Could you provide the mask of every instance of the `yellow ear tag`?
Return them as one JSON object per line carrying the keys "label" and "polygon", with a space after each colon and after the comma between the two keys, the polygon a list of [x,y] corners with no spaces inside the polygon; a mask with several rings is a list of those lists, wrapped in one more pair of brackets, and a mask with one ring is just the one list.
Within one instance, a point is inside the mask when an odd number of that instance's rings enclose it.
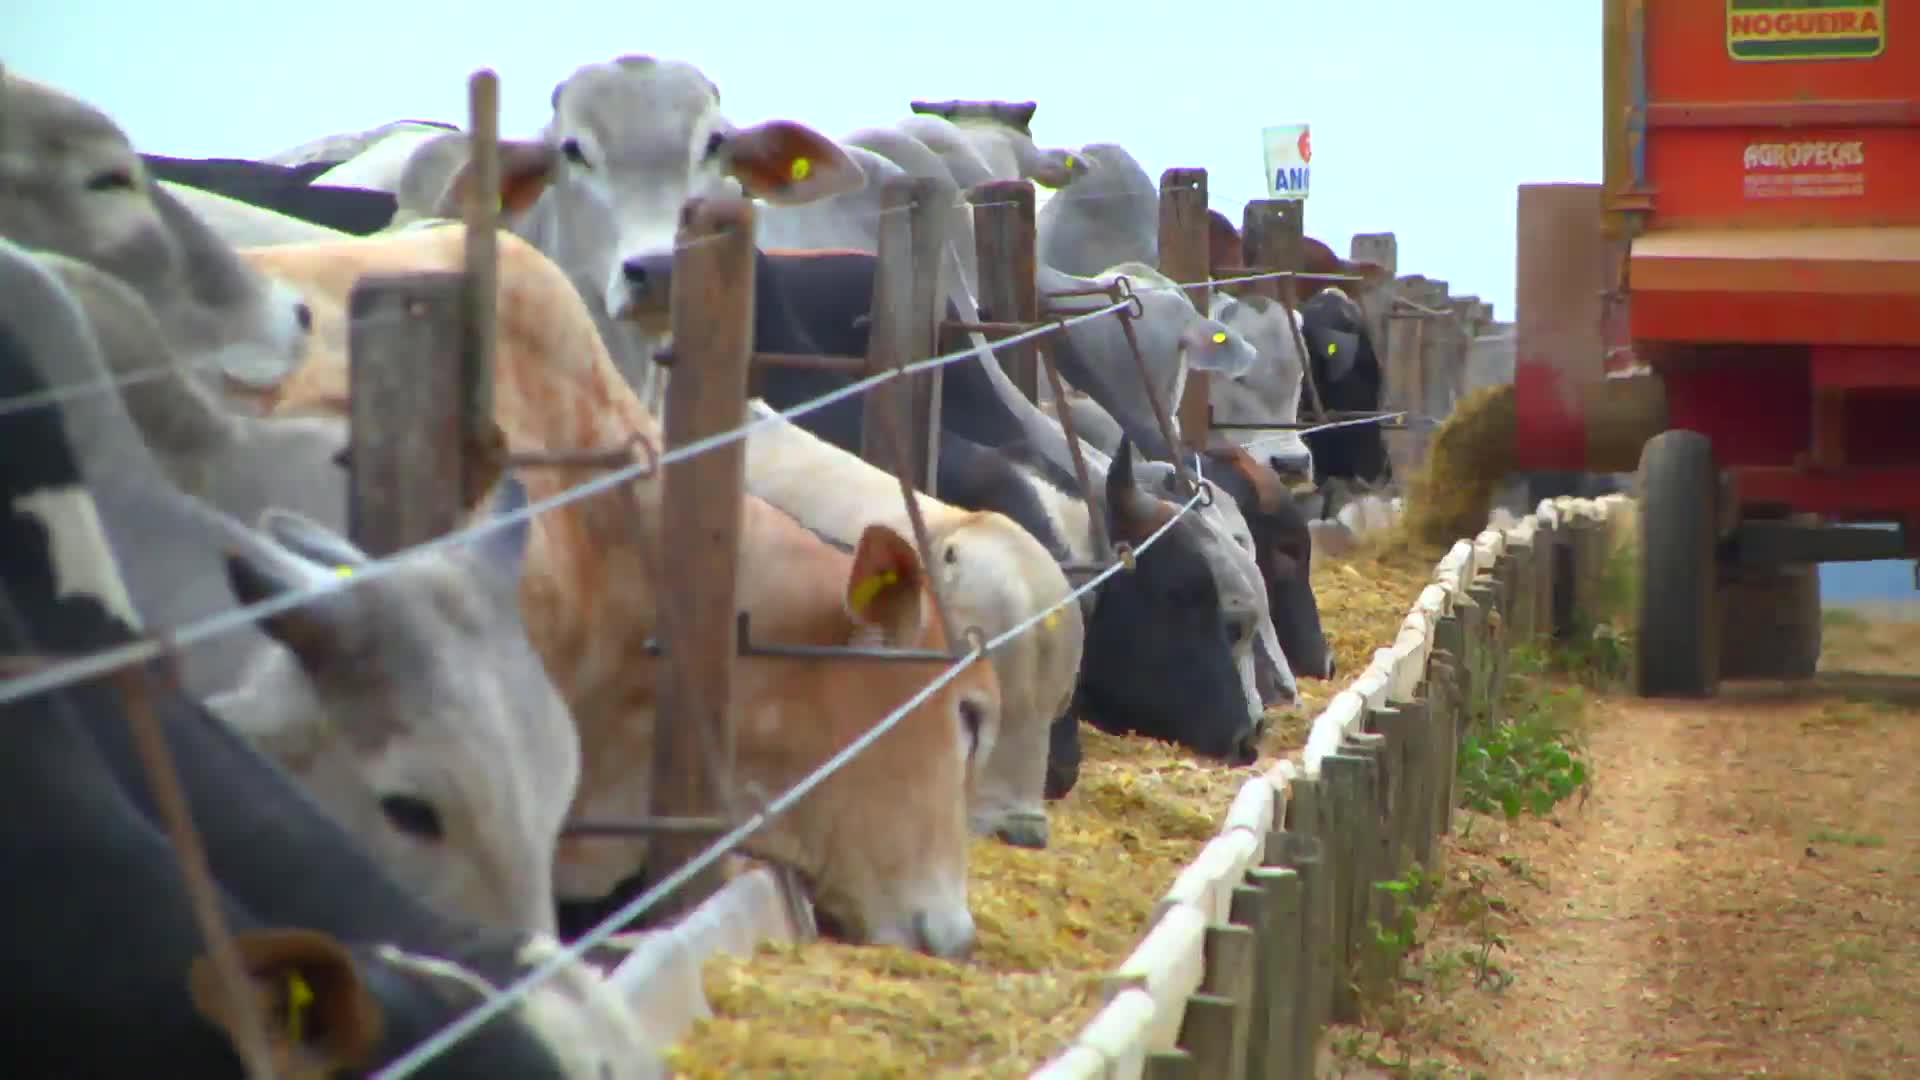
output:
{"label": "yellow ear tag", "polygon": [[792,180],[799,181],[806,179],[810,175],[811,169],[811,160],[803,156],[795,158],[790,165],[790,175]]}
{"label": "yellow ear tag", "polygon": [[1224,344],[1228,338],[1224,332],[1217,332],[1212,335],[1213,344]]}
{"label": "yellow ear tag", "polygon": [[855,613],[862,612],[881,590],[898,582],[898,574],[890,569],[875,575],[868,576],[855,585],[849,597],[850,606]]}
{"label": "yellow ear tag", "polygon": [[287,974],[287,1021],[290,1040],[297,1045],[302,1041],[304,1011],[314,1002],[314,995],[310,986],[299,972],[293,970]]}
{"label": "yellow ear tag", "polygon": [[339,565],[333,568],[334,575],[341,578],[347,578],[351,576],[354,571],[352,567],[347,565]]}
{"label": "yellow ear tag", "polygon": [[1329,356],[1334,355],[1337,351],[1337,343],[1329,343],[1326,351]]}
{"label": "yellow ear tag", "polygon": [[1060,617],[1057,611],[1055,612],[1049,612],[1043,619],[1043,627],[1050,631],[1056,629],[1060,621]]}
{"label": "yellow ear tag", "polygon": [[1075,157],[1069,153],[1064,156],[1064,166],[1068,169],[1072,169],[1075,164]]}

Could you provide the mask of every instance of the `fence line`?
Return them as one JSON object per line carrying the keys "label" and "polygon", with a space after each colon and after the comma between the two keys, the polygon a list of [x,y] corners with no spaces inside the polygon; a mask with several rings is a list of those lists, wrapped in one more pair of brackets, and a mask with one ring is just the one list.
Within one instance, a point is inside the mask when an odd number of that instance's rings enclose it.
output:
{"label": "fence line", "polygon": [[1240,1077],[1268,1079],[1313,1077],[1320,1033],[1329,1022],[1355,1022],[1360,991],[1384,986],[1396,974],[1382,954],[1369,948],[1371,925],[1397,926],[1397,896],[1372,884],[1397,878],[1412,863],[1432,868],[1453,816],[1456,751],[1471,724],[1498,713],[1511,648],[1539,637],[1570,634],[1596,597],[1609,553],[1607,534],[1632,500],[1614,494],[1598,500],[1549,499],[1515,526],[1461,540],[1441,559],[1388,647],[1314,719],[1303,751],[1243,785],[1228,808],[1220,831],[1174,879],[1136,947],[1104,984],[1104,1006],[1059,1053],[1031,1074],[1037,1078]]}
{"label": "fence line", "polygon": [[[130,664],[159,657],[171,649],[188,646],[311,601],[330,592],[390,574],[404,561],[447,549],[639,478],[680,476],[664,471],[666,466],[682,464],[735,445],[768,424],[786,422],[903,379],[938,375],[940,368],[970,356],[982,356],[1063,331],[1068,327],[1110,315],[1120,319],[1132,342],[1131,279],[1124,279],[1106,304],[1088,312],[1045,313],[1027,325],[1006,322],[994,324],[996,329],[1013,329],[1009,335],[934,356],[913,356],[914,351],[933,351],[927,346],[939,329],[952,326],[935,313],[929,326],[905,326],[906,338],[880,346],[878,329],[884,305],[875,303],[876,348],[894,348],[890,364],[850,384],[773,415],[715,430],[697,430],[706,420],[669,421],[669,433],[681,428],[684,440],[669,436],[670,445],[656,455],[650,446],[647,460],[605,465],[602,473],[512,512],[418,538],[398,540],[344,578],[335,578],[254,604],[237,607],[187,625],[155,631],[133,644],[47,665],[31,673],[0,683],[0,705],[59,689]],[[566,949],[390,1065],[381,1076],[404,1076],[521,999],[531,989],[611,935],[633,917],[650,910],[837,771],[962,671],[1131,565],[1134,556],[1159,540],[1181,517],[1202,504],[1210,489],[1198,483],[1186,502],[1137,549],[1119,548],[1117,559],[1062,600],[988,642],[976,642],[911,698],[793,787],[738,824],[717,841],[672,869],[665,878]],[[466,271],[455,274],[394,276],[356,286],[350,309],[371,306],[380,286],[392,286],[395,291],[442,286],[441,295],[457,298],[460,330],[435,340],[432,327],[422,328],[418,319],[400,315],[351,318],[355,368],[381,350],[379,336],[403,328],[426,336],[408,341],[425,340],[430,362],[456,364],[457,374],[440,376],[461,390],[456,401],[444,407],[458,414],[462,450],[473,452],[491,424],[493,374],[491,370],[494,289],[492,209],[479,209],[492,201],[485,194],[492,165],[482,164],[481,181],[469,210]],[[1272,199],[1248,205],[1249,236],[1258,205],[1263,223],[1255,249],[1263,255],[1230,273],[1211,272],[1215,262],[1208,241],[1205,169],[1170,169],[1163,173],[1160,191],[1162,262],[1174,286],[1142,285],[1147,290],[1173,289],[1187,294],[1204,315],[1210,289],[1276,289],[1291,313],[1294,286],[1299,281],[1348,282],[1361,280],[1354,274],[1308,274],[1300,269],[1302,237],[1299,204],[1279,208]],[[751,263],[740,257],[741,250],[750,253],[751,214],[714,201],[712,215],[748,224],[749,242],[743,245],[737,230],[716,227],[707,234],[675,240],[676,278],[682,284],[674,290],[673,317],[676,329],[699,318],[703,303],[719,302],[699,294],[732,292],[731,301],[746,294],[737,283],[743,278],[751,288]],[[891,181],[885,195],[896,203],[871,216],[879,220],[902,210],[911,223],[905,234],[882,228],[876,289],[893,274],[896,282],[915,282],[914,289],[922,289],[927,260],[912,260],[912,247],[929,244],[929,222],[936,238],[945,231],[938,212],[965,207],[977,212],[1001,207],[1032,207],[1031,199],[962,202],[950,208],[933,205],[922,196],[930,181]],[[58,403],[87,392],[118,389],[201,366],[186,364],[62,387],[35,400],[0,401],[0,417],[27,407]],[[1175,404],[1182,419],[1181,444],[1203,447],[1211,427],[1206,372],[1189,372],[1187,398]],[[697,348],[716,354],[745,349],[736,366],[742,370],[750,363],[779,363],[788,358],[753,356],[751,348],[751,304],[747,304],[748,329],[744,336],[735,329],[716,335]],[[658,582],[665,600],[669,591],[680,607],[696,606],[702,590],[709,588],[702,575],[681,575],[693,580]],[[904,443],[894,448],[910,515],[914,515],[922,560],[928,557],[910,485],[904,485],[911,453]],[[354,440],[351,469],[357,475],[375,456],[363,441],[362,414],[353,412]],[[1389,420],[1407,413],[1402,412],[1333,421],[1308,428],[1307,432]],[[747,493],[736,476],[733,486],[721,485],[708,496],[737,503]],[[720,698],[701,702],[716,707],[719,725],[727,726],[724,684],[731,667],[724,665]],[[491,155],[493,115],[473,125]],[[474,505],[472,485],[457,485],[461,512]],[[433,531],[429,513],[396,530]],[[1093,496],[1070,430],[1083,496]],[[1172,410],[1161,407],[1149,382],[1147,390],[1165,429]],[[931,439],[940,427],[937,414],[931,417],[932,429],[913,433]],[[689,283],[711,284],[728,277],[735,285],[701,289]],[[1050,377],[1057,383],[1050,350],[1043,353]],[[707,403],[708,411],[717,416],[734,407]],[[470,470],[479,466],[456,452],[452,458]],[[1329,416],[1315,389],[1312,395],[1322,419]],[[695,658],[669,657],[669,665],[696,663]],[[446,484],[422,473],[412,482]],[[720,273],[722,261],[735,259],[729,275]],[[737,534],[728,545],[730,558],[737,557]],[[725,586],[731,610],[732,575],[728,573]],[[702,259],[683,263],[682,257],[698,251]],[[697,335],[676,332],[683,345]],[[703,370],[709,357],[691,356]],[[937,250],[943,255],[952,248],[942,241]],[[350,383],[365,388],[364,378],[355,377]],[[899,198],[903,190],[911,190],[917,197]],[[1030,280],[1015,286],[1035,291]],[[730,665],[732,657],[726,654],[717,663]],[[366,493],[356,486],[356,504]],[[433,499],[445,501],[449,495],[440,491]],[[730,242],[736,250],[729,252],[719,246]],[[662,616],[673,605],[662,602]],[[950,639],[949,648],[959,648],[959,642]],[[569,451],[554,452],[556,461]],[[869,366],[877,366],[870,351]],[[928,494],[937,495],[928,482]]]}

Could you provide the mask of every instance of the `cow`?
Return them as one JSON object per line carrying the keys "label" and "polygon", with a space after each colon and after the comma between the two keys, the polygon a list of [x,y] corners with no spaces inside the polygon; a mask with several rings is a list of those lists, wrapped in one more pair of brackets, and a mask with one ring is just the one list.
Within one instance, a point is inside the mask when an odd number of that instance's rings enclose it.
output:
{"label": "cow", "polygon": [[[501,190],[506,225],[559,263],[580,289],[621,369],[649,401],[657,396],[651,355],[667,339],[665,289],[681,207],[690,197],[744,193],[772,204],[797,205],[858,190],[866,180],[858,165],[832,140],[803,124],[778,119],[739,129],[720,113],[718,90],[698,68],[682,61],[626,55],[576,70],[553,91],[553,116],[537,140],[500,140]],[[471,159],[458,159],[428,215],[446,217],[458,215],[471,174]],[[438,144],[466,139],[455,132],[418,145],[406,168],[443,170],[448,159]],[[402,189],[414,182],[403,173]]]}
{"label": "cow", "polygon": [[[1005,642],[991,655],[1003,697],[998,733],[982,755],[971,798],[973,828],[1019,846],[1045,848],[1048,822],[1042,805],[1049,728],[1069,707],[1085,640],[1081,609],[1069,601],[1071,586],[1049,551],[1011,519],[994,512],[965,511],[916,492],[940,591],[955,627],[976,627],[991,640],[1037,617],[1041,624]],[[897,478],[785,420],[759,400],[749,401],[751,420],[764,422],[747,440],[747,488],[835,543],[852,543],[866,523],[879,521],[910,535],[910,522]]]}
{"label": "cow", "polygon": [[[1334,412],[1377,412],[1381,406],[1383,375],[1360,305],[1341,289],[1329,287],[1319,291],[1301,306],[1301,326],[1310,357],[1310,371],[1325,409]],[[1377,424],[1365,423],[1307,432],[1303,437],[1312,455],[1315,485],[1324,487],[1332,478],[1346,478],[1377,487],[1391,480],[1391,465],[1385,447],[1384,435]]]}
{"label": "cow", "polygon": [[[549,931],[554,927],[551,864],[562,818],[577,784],[580,748],[571,718],[525,637],[514,592],[526,537],[522,528],[466,551],[430,553],[351,593],[334,594],[183,650],[183,682],[234,728],[274,755],[406,885],[444,910],[493,924]],[[140,412],[164,447],[199,414],[209,421],[218,412],[193,383],[177,374],[138,294],[94,268],[55,256],[32,258],[0,240],[0,295],[33,294],[50,277],[84,323],[80,346],[38,352],[44,380],[59,390],[92,384],[96,392],[63,402],[77,433],[72,442],[144,622],[172,627],[331,579],[365,561],[351,543],[294,515],[268,509],[264,536],[173,487],[130,414],[106,383],[107,369],[163,374],[130,389],[145,399]],[[65,317],[58,303],[14,316],[31,332],[57,337],[34,320]],[[306,463],[316,481],[336,471],[327,452]],[[108,365],[103,349],[147,356]],[[507,484],[501,494],[503,512],[517,504],[516,488]],[[295,490],[302,476],[280,474]]]}
{"label": "cow", "polygon": [[[1236,377],[1209,380],[1209,397],[1215,422],[1225,425],[1241,424],[1296,423],[1306,367],[1302,357],[1301,316],[1268,297],[1254,293],[1236,297],[1217,291],[1210,300],[1210,315],[1245,338],[1258,354],[1258,362]],[[1259,458],[1284,478],[1306,480],[1313,475],[1312,455],[1299,433],[1291,430],[1265,431],[1255,428],[1224,428],[1219,433],[1249,451],[1258,451]]]}
{"label": "cow", "polygon": [[[945,241],[950,261],[941,271],[956,275],[959,282],[970,295],[978,291],[977,255],[974,237],[972,207],[964,195],[970,186],[959,182],[948,160],[912,136],[893,128],[863,128],[840,139],[843,147],[863,149],[881,156],[898,166],[908,176],[933,180],[935,184],[934,198],[947,204]],[[879,221],[877,217],[868,226],[874,230],[874,246],[860,249],[877,251]],[[839,244],[824,244],[818,246],[835,248]]]}
{"label": "cow", "polygon": [[[0,705],[12,741],[0,769],[12,822],[0,846],[10,886],[2,905],[6,951],[20,980],[0,1009],[60,1037],[8,1040],[0,1066],[8,1075],[117,1075],[132,1071],[215,1077],[245,1075],[233,1048],[245,1019],[229,1010],[215,976],[127,722],[130,697],[110,681],[95,678]],[[267,1035],[282,1072],[297,1059],[309,1067],[362,1071],[387,1063],[554,954],[556,942],[538,933],[486,930],[442,917],[403,890],[281,771],[175,688],[156,661],[132,676],[146,685],[138,694],[165,735],[241,965],[264,1004],[286,1007],[290,985],[311,996],[292,1024],[271,1011]],[[75,425],[64,409],[36,407],[0,413],[0,503],[0,652],[12,657],[84,655],[131,643],[145,630],[108,544],[69,436]],[[570,961],[551,979],[431,1063],[424,1075],[462,1076],[489,1069],[551,1079],[648,1075],[653,1063],[623,1002],[589,966]],[[10,283],[0,307],[0,401],[45,395],[53,387],[40,373],[89,348],[83,317],[55,281],[15,248],[0,248]]]}
{"label": "cow", "polygon": [[[913,709],[897,727],[746,843],[750,852],[799,867],[810,878],[819,906],[858,940],[910,944],[948,956],[967,951],[974,933],[965,895],[967,762],[979,720],[1000,710],[998,686],[990,664],[976,663]],[[646,647],[656,628],[656,592],[675,533],[660,517],[660,481],[650,477],[556,508],[535,518],[518,594],[530,636],[573,714],[581,736],[584,769],[574,815],[598,820],[634,818],[648,811],[654,695],[660,668]],[[614,365],[584,302],[563,270],[528,243],[504,232],[499,241],[494,417],[510,450],[545,451],[617,447],[641,438],[659,446],[661,429]],[[760,642],[835,646],[881,638],[903,647],[949,649],[937,620],[909,618],[930,608],[912,546],[888,529],[864,538],[853,556],[835,549],[765,502],[744,496],[737,596]],[[858,669],[780,657],[748,656],[736,660],[732,686],[739,791],[782,791],[889,710],[909,700],[934,673],[927,664],[895,662]],[[256,267],[294,284],[316,301],[316,347],[345,341],[338,321],[346,294],[363,273],[457,270],[463,263],[464,228],[456,224],[339,243],[258,249],[245,254]],[[590,837],[562,841],[555,884],[562,899],[601,898],[642,864],[644,840]],[[319,347],[269,404],[275,414],[345,410],[348,371],[343,351]],[[600,473],[580,468],[544,468],[524,474],[528,496],[537,502]],[[849,610],[850,596],[865,596],[867,576],[891,572],[895,580],[879,598]]]}
{"label": "cow", "polygon": [[1204,453],[1205,478],[1230,496],[1244,518],[1251,535],[1252,553],[1264,580],[1280,648],[1294,674],[1317,679],[1334,678],[1334,657],[1323,632],[1311,580],[1312,540],[1306,517],[1281,477],[1239,446],[1212,446]]}
{"label": "cow", "polygon": [[1158,267],[1158,230],[1159,196],[1157,184],[1125,149],[1113,143],[1092,143],[1080,148],[1080,155],[1094,164],[1089,175],[1059,192],[1038,210],[1036,250],[1038,262],[1066,274],[1092,276],[1107,268],[1130,261]]}
{"label": "cow", "polygon": [[[1234,733],[1218,734],[1219,728],[1249,727],[1261,711],[1252,671],[1253,639],[1260,633],[1262,597],[1251,560],[1197,517],[1190,517],[1140,562],[1143,578],[1180,578],[1189,559],[1214,569],[1220,582],[1202,593],[1173,593],[1125,575],[1107,584],[1094,604],[1087,633],[1090,642],[1099,624],[1147,611],[1170,620],[1194,618],[1186,609],[1209,609],[1220,634],[1151,635],[1125,652],[1126,662],[1160,673],[1156,680],[1133,682],[1116,670],[1095,664],[1091,645],[1082,666],[1082,697],[1107,704],[1155,688],[1130,708],[1190,714],[1194,730],[1215,732],[1195,739],[1194,748],[1221,757],[1235,752]],[[1091,546],[1091,515],[1102,511],[1081,501],[1076,484],[1048,451],[1028,441],[1025,427],[990,380],[1003,377],[996,364],[968,357],[945,367],[937,494],[963,508],[1004,512],[1045,542],[1064,543],[1076,562],[1105,557]],[[756,254],[754,351],[861,356],[866,352],[875,258],[862,252],[761,252]],[[983,489],[965,480],[950,492],[949,449],[957,438],[994,451],[1018,444],[1028,459],[1009,473],[1013,486]],[[769,405],[784,410],[848,384],[852,378],[840,372],[780,366],[759,374],[761,391]],[[796,418],[801,427],[851,453],[859,450],[862,436],[862,404],[852,397]],[[1118,522],[1131,527],[1162,518],[1142,508],[1150,502],[1170,514],[1172,509],[1150,495],[1122,501],[1122,509],[1138,510]],[[1227,677],[1225,684],[1188,687],[1180,672],[1216,671],[1210,652],[1218,647]],[[1109,607],[1104,596],[1117,588],[1138,593],[1131,601]],[[1094,481],[1108,479],[1105,460],[1090,460]],[[1245,678],[1235,678],[1233,654],[1245,655]],[[961,463],[979,470],[978,455],[962,452]],[[1129,633],[1116,620],[1109,639]],[[1036,521],[1028,512],[1037,507],[1048,516]],[[1238,720],[1215,719],[1235,711]],[[1103,657],[1124,655],[1111,647]]]}
{"label": "cow", "polygon": [[1148,460],[1170,460],[1175,451],[1160,430],[1150,397],[1156,397],[1178,439],[1176,412],[1189,369],[1214,373],[1225,380],[1243,376],[1255,367],[1259,354],[1238,332],[1200,312],[1176,284],[1143,263],[1121,263],[1088,278],[1075,277],[1038,264],[1036,282],[1049,307],[1065,315],[1092,311],[1111,302],[1101,295],[1061,296],[1109,287],[1122,277],[1127,278],[1144,313],[1133,322],[1131,335],[1119,316],[1079,322],[1051,341],[1061,375],[1103,407]]}
{"label": "cow", "polygon": [[1040,148],[1032,138],[1030,124],[1037,107],[1035,102],[970,101],[954,100],[937,102],[916,100],[910,103],[910,117],[895,125],[944,156],[956,153],[956,143],[975,152],[997,180],[1029,179],[1044,187],[1064,189],[1086,176],[1095,167],[1083,157],[1061,148]]}
{"label": "cow", "polygon": [[252,270],[209,228],[150,176],[122,130],[99,110],[64,93],[9,71],[0,80],[0,235],[30,249],[60,253],[85,261],[128,281],[149,304],[174,349],[203,361],[202,376],[212,383],[222,378],[257,388],[282,380],[303,355],[312,314],[292,291]]}

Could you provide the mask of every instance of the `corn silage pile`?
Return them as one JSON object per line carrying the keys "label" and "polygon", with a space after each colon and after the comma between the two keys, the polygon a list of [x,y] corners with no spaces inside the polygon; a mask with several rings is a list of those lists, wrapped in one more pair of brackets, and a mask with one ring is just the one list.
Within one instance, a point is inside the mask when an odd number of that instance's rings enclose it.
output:
{"label": "corn silage pile", "polygon": [[1156,900],[1213,834],[1239,785],[1302,745],[1307,724],[1337,689],[1367,666],[1374,650],[1390,643],[1442,550],[1382,543],[1346,558],[1316,558],[1313,579],[1325,628],[1343,674],[1338,684],[1301,682],[1303,702],[1274,712],[1258,766],[1238,769],[1199,764],[1177,748],[1146,740],[1108,736],[1083,727],[1084,760],[1077,788],[1051,809],[1051,846],[1036,852],[981,838],[970,850],[970,897],[978,932],[973,957],[957,964],[889,947],[853,947],[831,943],[765,947],[749,960],[717,956],[704,967],[705,987],[716,1016],[699,1024],[670,1056],[677,1075],[699,1078],[772,1075],[889,1077],[1026,1075],[1069,1042],[1098,1006],[1098,984],[1137,944]]}
{"label": "corn silage pile", "polygon": [[1445,421],[1436,430],[1423,466],[1412,479],[1406,496],[1405,529],[1418,543],[1429,545],[1448,545],[1461,538],[1475,536],[1486,526],[1495,494],[1511,470],[1514,452],[1515,400],[1511,382],[1481,387],[1460,398]]}

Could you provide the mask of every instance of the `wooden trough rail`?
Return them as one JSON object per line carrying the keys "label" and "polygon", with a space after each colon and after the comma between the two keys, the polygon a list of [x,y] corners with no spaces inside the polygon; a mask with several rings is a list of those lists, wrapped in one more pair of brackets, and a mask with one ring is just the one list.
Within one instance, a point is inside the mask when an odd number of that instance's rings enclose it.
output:
{"label": "wooden trough rail", "polygon": [[1048,1080],[1163,1078],[1309,1078],[1326,1024],[1357,1021],[1360,992],[1383,986],[1397,974],[1370,944],[1372,923],[1396,925],[1398,898],[1372,884],[1397,878],[1413,863],[1431,867],[1453,818],[1456,751],[1472,720],[1497,711],[1512,647],[1569,627],[1568,615],[1593,603],[1608,553],[1607,522],[1631,501],[1612,494],[1599,500],[1549,499],[1515,526],[1460,541],[1440,560],[1392,643],[1314,719],[1303,753],[1244,785],[1229,806],[1220,832],[1179,875],[1157,907],[1137,948],[1105,982],[1105,1005],[1062,1052],[1031,1075]]}

